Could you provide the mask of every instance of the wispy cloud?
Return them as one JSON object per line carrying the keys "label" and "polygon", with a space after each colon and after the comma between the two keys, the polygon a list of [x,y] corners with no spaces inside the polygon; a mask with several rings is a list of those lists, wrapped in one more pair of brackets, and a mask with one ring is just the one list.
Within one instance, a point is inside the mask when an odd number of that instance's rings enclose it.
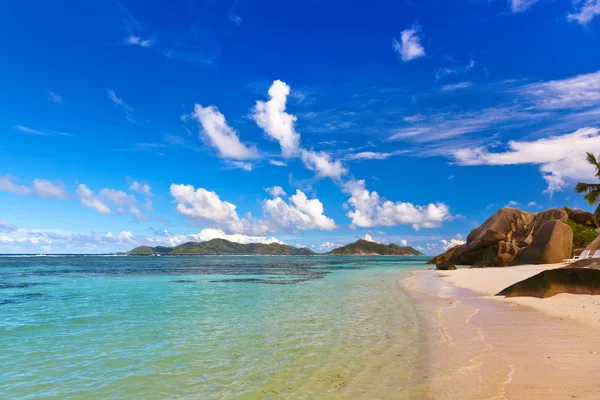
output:
{"label": "wispy cloud", "polygon": [[536,108],[543,109],[558,109],[581,108],[599,104],[600,102],[600,70],[596,72],[578,75],[567,79],[557,80],[527,84],[516,88],[515,91],[519,94],[532,102]]}
{"label": "wispy cloud", "polygon": [[112,101],[114,105],[122,111],[126,119],[130,122],[135,122],[132,115],[134,111],[134,108],[125,103],[122,99],[117,96],[113,90],[107,90],[108,98]]}
{"label": "wispy cloud", "polygon": [[435,78],[437,82],[442,78],[446,76],[453,75],[457,75],[469,72],[475,67],[475,60],[470,60],[467,64],[463,66],[443,67],[437,69],[435,73]]}
{"label": "wispy cloud", "polygon": [[424,48],[421,43],[421,26],[415,23],[412,28],[405,30],[401,32],[400,40],[393,39],[392,43],[394,51],[399,54],[405,63],[414,59],[426,56]]}
{"label": "wispy cloud", "polygon": [[510,3],[512,11],[516,13],[525,11],[535,4],[538,0],[510,0]]}
{"label": "wispy cloud", "polygon": [[368,151],[353,153],[346,155],[344,159],[352,161],[379,160],[385,160],[393,156],[403,154],[405,154],[409,151],[405,150],[397,150],[399,151],[387,152],[376,152]]}
{"label": "wispy cloud", "polygon": [[35,129],[31,128],[21,125],[18,125],[14,127],[15,129],[24,133],[35,135],[46,136],[59,136],[72,137],[73,135],[69,133],[57,131],[52,131],[48,132]]}
{"label": "wispy cloud", "polygon": [[63,103],[63,98],[53,92],[48,92],[48,99],[50,102],[57,103]]}
{"label": "wispy cloud", "polygon": [[150,47],[154,44],[152,39],[142,39],[138,36],[128,36],[124,41],[125,44],[138,46],[143,47]]}
{"label": "wispy cloud", "polygon": [[588,24],[598,15],[600,15],[600,0],[573,0],[572,2],[575,9],[573,13],[568,14],[568,21],[574,21],[584,26]]}
{"label": "wispy cloud", "polygon": [[459,82],[461,83],[452,84],[448,84],[441,87],[442,92],[443,91],[452,91],[467,88],[472,86],[472,82]]}

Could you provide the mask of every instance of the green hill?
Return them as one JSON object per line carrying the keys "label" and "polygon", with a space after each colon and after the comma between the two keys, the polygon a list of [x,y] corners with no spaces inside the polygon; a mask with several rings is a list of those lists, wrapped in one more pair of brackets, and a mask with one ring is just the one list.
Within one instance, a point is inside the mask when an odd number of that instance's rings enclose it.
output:
{"label": "green hill", "polygon": [[360,239],[355,242],[342,247],[337,248],[326,254],[333,255],[388,255],[411,256],[423,255],[422,253],[409,246],[400,246],[393,244],[388,245],[384,244],[367,241],[367,240]]}
{"label": "green hill", "polygon": [[275,243],[267,244],[256,243],[246,244],[235,243],[224,239],[214,239],[204,242],[189,242],[178,246],[172,247],[159,246],[155,247],[145,246],[139,246],[125,254],[132,255],[228,255],[311,255],[316,253],[307,248],[297,248],[292,246]]}

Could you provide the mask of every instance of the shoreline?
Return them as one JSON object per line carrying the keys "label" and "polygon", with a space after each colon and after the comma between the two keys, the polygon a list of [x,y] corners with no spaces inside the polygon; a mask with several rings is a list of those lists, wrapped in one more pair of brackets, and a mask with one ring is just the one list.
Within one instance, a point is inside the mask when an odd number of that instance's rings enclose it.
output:
{"label": "shoreline", "polygon": [[452,271],[423,270],[414,272],[404,283],[415,302],[424,324],[427,344],[427,388],[424,399],[530,399],[567,398],[596,399],[600,375],[600,296],[562,294],[546,299],[518,297],[512,298],[492,296],[509,285],[547,269],[553,269],[560,265],[550,265],[528,265],[516,267],[479,269],[460,269]]}

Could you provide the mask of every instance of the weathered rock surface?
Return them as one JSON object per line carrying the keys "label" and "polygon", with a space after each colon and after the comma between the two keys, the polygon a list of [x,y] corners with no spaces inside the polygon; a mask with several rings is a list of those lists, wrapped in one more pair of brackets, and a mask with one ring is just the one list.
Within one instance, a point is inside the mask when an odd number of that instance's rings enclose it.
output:
{"label": "weathered rock surface", "polygon": [[567,213],[564,209],[560,208],[552,208],[547,210],[537,213],[534,218],[530,234],[534,236],[540,228],[544,223],[553,220],[558,220],[563,222],[567,221],[569,217]]}
{"label": "weathered rock surface", "polygon": [[594,229],[598,227],[598,223],[594,214],[578,209],[574,209],[568,214],[568,218],[577,223],[583,225],[592,227]]}
{"label": "weathered rock surface", "polygon": [[447,260],[445,259],[439,259],[436,263],[436,269],[439,270],[455,270],[457,269],[456,266]]}
{"label": "weathered rock surface", "polygon": [[506,207],[498,210],[479,227],[473,230],[467,237],[467,245],[464,251],[466,253],[491,245],[496,244],[501,241],[514,242],[518,243],[525,240],[529,236],[535,215],[521,210]]}
{"label": "weathered rock surface", "polygon": [[571,228],[563,222],[556,220],[552,220],[546,222],[539,228],[534,236],[531,244],[517,255],[510,265],[560,263],[565,259],[569,258],[572,252],[573,240],[573,232]]}
{"label": "weathered rock surface", "polygon": [[584,250],[588,250],[593,254],[596,250],[600,250],[600,236],[599,236],[591,242],[588,246],[586,246]]}
{"label": "weathered rock surface", "polygon": [[[592,260],[582,260],[581,262],[575,263],[572,266],[543,271],[534,276],[514,284],[506,288],[497,294],[499,296],[514,297],[523,296],[528,297],[547,298],[562,293],[600,295],[600,262]],[[587,262],[587,268],[575,268],[575,264]]]}

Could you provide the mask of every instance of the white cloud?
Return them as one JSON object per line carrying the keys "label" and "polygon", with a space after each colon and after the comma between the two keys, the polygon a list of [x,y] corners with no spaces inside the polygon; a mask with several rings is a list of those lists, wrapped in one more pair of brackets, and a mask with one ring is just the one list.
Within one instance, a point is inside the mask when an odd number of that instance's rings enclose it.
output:
{"label": "white cloud", "polygon": [[404,62],[407,62],[414,59],[425,56],[425,51],[421,43],[421,38],[418,36],[421,32],[421,27],[415,23],[412,28],[402,31],[401,34],[400,41],[394,38],[392,43],[394,51],[399,54]]}
{"label": "white cloud", "polygon": [[242,160],[255,159],[260,157],[257,149],[253,146],[245,146],[240,140],[236,131],[228,125],[223,114],[214,106],[203,107],[197,103],[192,115],[200,124],[202,128],[203,139],[216,149],[219,153],[220,157],[228,159]]}
{"label": "white cloud", "polygon": [[253,170],[253,164],[248,162],[236,161],[227,161],[230,166],[230,167],[240,169],[248,172]]}
{"label": "white cloud", "polygon": [[48,180],[35,178],[33,182],[33,192],[37,195],[42,198],[51,198],[68,199],[68,195],[63,183],[59,181],[52,182]]}
{"label": "white cloud", "polygon": [[490,152],[488,148],[484,147],[456,149],[453,155],[458,165],[508,165],[529,164],[538,165],[549,187],[545,192],[549,194],[561,190],[566,184],[565,179],[595,179],[595,170],[586,160],[586,152],[600,154],[600,131],[596,128],[581,128],[575,132],[559,136],[553,136],[532,141],[509,141],[505,152]]}
{"label": "white cloud", "polygon": [[170,193],[178,203],[176,208],[179,213],[195,218],[199,218],[219,222],[223,221],[240,220],[236,210],[236,206],[226,201],[222,201],[214,191],[209,191],[203,188],[195,189],[192,185],[172,184],[170,188]]}
{"label": "white cloud", "polygon": [[102,201],[87,185],[83,184],[79,184],[76,192],[79,199],[82,205],[88,208],[90,208],[100,213],[105,214],[111,214],[112,210],[104,203]]}
{"label": "white cloud", "polygon": [[408,244],[407,240],[403,239],[404,240],[400,240],[400,245],[403,246],[408,246]]}
{"label": "white cloud", "polygon": [[230,11],[228,16],[230,21],[231,21],[237,25],[240,25],[242,22],[242,18],[236,14],[232,11]]}
{"label": "white cloud", "polygon": [[541,208],[542,206],[538,204],[534,201],[530,201],[527,205],[528,208]]}
{"label": "white cloud", "polygon": [[107,93],[109,98],[117,108],[118,108],[123,112],[125,117],[129,122],[133,122],[134,120],[132,115],[134,111],[134,108],[125,103],[122,99],[117,96],[113,90],[108,90]]}
{"label": "white cloud", "polygon": [[374,160],[384,160],[396,155],[402,154],[407,152],[400,150],[402,151],[384,152],[377,152],[367,151],[349,154],[344,157],[347,160],[355,161]]}
{"label": "white cloud", "polygon": [[373,237],[368,233],[366,233],[363,239],[370,242],[374,242],[377,243],[377,241],[373,239]]}
{"label": "white cloud", "polygon": [[130,195],[120,190],[117,190],[105,188],[100,191],[100,197],[105,200],[121,206],[134,204],[137,202],[134,195]]}
{"label": "white cloud", "polygon": [[196,241],[206,241],[218,238],[227,240],[232,242],[245,244],[254,243],[260,243],[269,244],[273,243],[284,244],[286,243],[274,237],[258,236],[252,236],[240,234],[226,234],[223,230],[219,229],[211,228],[207,228],[202,230],[197,234],[188,235]]}
{"label": "white cloud", "polygon": [[316,152],[312,150],[307,150],[301,149],[301,158],[307,168],[312,171],[316,172],[319,177],[327,177],[338,180],[347,173],[347,169],[343,166],[339,160],[333,161],[327,152]]}
{"label": "white cloud", "polygon": [[269,160],[269,163],[272,165],[281,167],[285,167],[287,166],[284,162],[277,160]]}
{"label": "white cloud", "polygon": [[592,73],[582,74],[566,79],[527,84],[515,89],[519,94],[532,101],[538,109],[559,109],[580,108],[595,105],[600,103],[600,70]]}
{"label": "white cloud", "polygon": [[13,231],[17,229],[17,227],[13,225],[0,220],[0,230],[9,231]]}
{"label": "white cloud", "polygon": [[133,181],[129,186],[129,190],[133,191],[134,192],[147,197],[151,197],[153,196],[150,185],[149,185],[145,183],[141,183],[137,181]]}
{"label": "white cloud", "polygon": [[148,47],[152,46],[153,42],[153,40],[149,39],[141,39],[140,37],[132,35],[125,39],[125,44],[131,45],[135,45],[143,47]]}
{"label": "white cloud", "polygon": [[435,73],[435,77],[436,81],[440,80],[443,77],[451,75],[457,75],[469,72],[475,67],[475,61],[470,59],[469,63],[464,66],[446,67],[439,68]]}
{"label": "white cloud", "polygon": [[459,245],[465,244],[466,242],[460,238],[460,235],[457,235],[457,238],[453,238],[449,240],[442,239],[440,241],[442,244],[444,250],[446,250]]}
{"label": "white cloud", "polygon": [[515,201],[511,201],[513,200],[509,201],[507,205],[506,206],[506,207],[510,207],[515,208],[521,205],[520,204],[520,203]]}
{"label": "white cloud", "polygon": [[295,126],[296,117],[285,112],[286,108],[287,98],[290,92],[290,88],[286,83],[279,80],[275,80],[267,92],[270,98],[267,102],[257,101],[253,111],[252,117],[259,127],[261,127],[270,137],[274,139],[280,144],[284,157],[290,157],[297,154],[300,144],[300,136],[295,130]]}
{"label": "white cloud", "polygon": [[0,191],[4,191],[8,192],[12,194],[23,196],[32,194],[31,188],[23,185],[19,185],[15,183],[16,178],[8,175],[4,176],[0,175]]}
{"label": "white cloud", "polygon": [[516,13],[525,11],[538,1],[539,0],[510,0],[511,7],[512,11]]}
{"label": "white cloud", "polygon": [[521,123],[525,121],[539,121],[539,118],[546,115],[540,113],[521,109],[520,107],[510,106],[512,107],[493,107],[476,111],[471,111],[460,113],[442,113],[432,116],[426,121],[414,124],[406,128],[400,128],[392,131],[388,141],[411,140],[417,142],[436,142],[471,133],[492,129],[499,129],[509,127],[513,124]]}
{"label": "white cloud", "polygon": [[327,241],[326,242],[322,242],[319,247],[320,250],[324,252],[326,252],[330,251],[343,245]]}
{"label": "white cloud", "polygon": [[459,82],[461,83],[452,84],[448,84],[441,87],[442,92],[443,91],[452,91],[467,88],[473,85],[472,84],[471,82]]}
{"label": "white cloud", "polygon": [[324,215],[324,208],[322,203],[317,199],[308,199],[304,192],[297,190],[295,194],[289,197],[289,203],[286,203],[280,196],[273,199],[268,199],[263,202],[263,211],[270,219],[271,223],[275,224],[284,230],[288,229],[304,231],[305,230],[332,230],[337,228],[334,220]]}
{"label": "white cloud", "polygon": [[48,92],[48,99],[50,102],[57,103],[63,103],[63,98],[53,92]]}
{"label": "white cloud", "polygon": [[600,0],[573,0],[573,4],[576,10],[574,13],[568,14],[568,21],[575,21],[582,25],[586,25],[593,20],[595,16],[600,15]]}
{"label": "white cloud", "polygon": [[30,128],[25,126],[19,125],[18,125],[14,128],[20,131],[28,134],[39,135],[48,135],[48,133],[38,130]]}
{"label": "white cloud", "polygon": [[273,197],[285,196],[287,195],[283,188],[279,186],[274,186],[272,187],[268,187],[263,189]]}
{"label": "white cloud", "polygon": [[543,179],[547,182],[547,188],[542,193],[552,196],[554,192],[561,191],[568,185],[563,178],[561,173],[557,171],[553,171],[547,174],[542,174]]}
{"label": "white cloud", "polygon": [[344,191],[351,196],[347,203],[353,209],[346,214],[354,226],[363,227],[410,225],[416,230],[423,228],[433,228],[441,226],[444,220],[453,219],[449,212],[449,207],[443,203],[439,202],[435,204],[432,203],[425,206],[416,206],[411,203],[401,202],[393,202],[380,197],[377,192],[371,192],[366,189],[364,180],[350,181],[345,184]]}
{"label": "white cloud", "polygon": [[24,126],[20,125],[18,125],[14,127],[15,129],[28,134],[46,136],[52,135],[61,136],[72,137],[73,135],[69,133],[64,132],[56,131],[47,132],[38,130]]}
{"label": "white cloud", "polygon": [[52,198],[67,199],[68,195],[64,187],[64,184],[60,181],[52,182],[48,180],[36,178],[34,179],[32,187],[15,183],[17,178],[8,175],[4,176],[0,175],[0,191],[5,191],[19,196],[36,195],[42,199]]}

